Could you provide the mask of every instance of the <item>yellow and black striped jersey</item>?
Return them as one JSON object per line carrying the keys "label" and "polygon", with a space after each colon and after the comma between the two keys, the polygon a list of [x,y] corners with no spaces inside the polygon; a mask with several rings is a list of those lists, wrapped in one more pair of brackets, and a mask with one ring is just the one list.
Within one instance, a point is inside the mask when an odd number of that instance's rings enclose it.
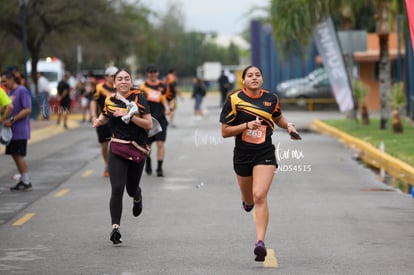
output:
{"label": "yellow and black striped jersey", "polygon": [[150,107],[152,116],[157,119],[161,119],[161,118],[165,117],[165,107],[164,107],[166,103],[166,88],[165,84],[160,81],[154,84],[151,84],[146,81],[146,82],[142,83],[139,88],[146,98]]}
{"label": "yellow and black striped jersey", "polygon": [[[109,122],[108,122],[112,132],[112,136],[116,138],[131,141],[136,141],[138,144],[143,145],[146,143],[147,137],[147,131],[133,123],[126,124],[122,121],[121,117],[116,117],[112,114],[118,109],[125,109],[126,111],[126,106],[124,102],[119,99],[114,95],[106,98],[103,111],[103,115],[107,116],[109,118]],[[150,112],[148,103],[144,95],[138,90],[131,90],[125,97],[129,101],[135,102],[138,107],[139,111],[139,115],[145,114],[149,114]]]}
{"label": "yellow and black striped jersey", "polygon": [[105,99],[109,96],[113,96],[116,91],[114,87],[110,87],[105,83],[100,83],[96,85],[95,91],[93,95],[93,100],[96,101],[96,116],[98,117],[99,115],[102,111],[104,107],[105,101]]}
{"label": "yellow and black striped jersey", "polygon": [[223,107],[220,117],[220,122],[232,126],[242,124],[257,119],[262,120],[262,126],[260,129],[256,130],[247,129],[237,136],[235,137],[236,141],[236,147],[243,149],[258,149],[263,148],[272,143],[271,137],[274,130],[274,119],[280,116],[281,114],[278,97],[273,93],[263,89],[258,96],[254,97],[247,94],[247,92],[242,89],[236,91],[229,96]]}

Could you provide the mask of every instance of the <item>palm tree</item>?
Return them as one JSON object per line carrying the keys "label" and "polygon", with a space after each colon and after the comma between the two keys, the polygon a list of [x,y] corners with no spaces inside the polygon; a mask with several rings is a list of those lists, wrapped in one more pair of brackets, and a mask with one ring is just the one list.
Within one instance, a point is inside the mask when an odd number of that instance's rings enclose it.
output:
{"label": "palm tree", "polygon": [[392,128],[394,133],[402,133],[403,131],[403,127],[401,122],[400,113],[405,105],[406,105],[406,100],[404,92],[404,86],[402,82],[397,82],[392,85],[391,91],[390,104],[392,108]]}
{"label": "palm tree", "polygon": [[302,45],[308,45],[309,41],[312,36],[312,27],[325,17],[350,11],[354,14],[363,6],[370,4],[374,5],[376,12],[375,18],[376,22],[376,30],[378,34],[380,43],[379,47],[380,49],[379,68],[381,119],[380,128],[385,129],[390,114],[389,105],[389,95],[391,80],[391,63],[388,51],[388,38],[390,30],[390,21],[392,21],[392,17],[391,8],[397,8],[402,11],[402,4],[400,0],[315,0],[311,1],[305,0],[271,0],[271,21],[274,35],[281,50],[285,52],[289,49],[294,47],[298,42]]}
{"label": "palm tree", "polygon": [[360,111],[363,126],[364,125],[368,125],[370,124],[369,115],[368,109],[366,103],[366,98],[368,91],[368,87],[361,80],[357,79],[352,82],[352,88],[354,96],[357,99],[359,111]]}

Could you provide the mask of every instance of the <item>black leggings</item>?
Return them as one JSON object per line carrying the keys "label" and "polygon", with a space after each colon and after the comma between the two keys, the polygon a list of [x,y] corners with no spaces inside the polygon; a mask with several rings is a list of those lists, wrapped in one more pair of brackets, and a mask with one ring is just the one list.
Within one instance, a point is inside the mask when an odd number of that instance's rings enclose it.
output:
{"label": "black leggings", "polygon": [[112,224],[116,224],[120,225],[121,216],[122,216],[123,196],[124,190],[126,186],[127,194],[131,197],[137,199],[141,198],[141,189],[139,185],[142,173],[144,167],[145,161],[143,161],[139,164],[119,157],[109,152],[108,167],[110,177],[111,189],[110,208],[110,212]]}

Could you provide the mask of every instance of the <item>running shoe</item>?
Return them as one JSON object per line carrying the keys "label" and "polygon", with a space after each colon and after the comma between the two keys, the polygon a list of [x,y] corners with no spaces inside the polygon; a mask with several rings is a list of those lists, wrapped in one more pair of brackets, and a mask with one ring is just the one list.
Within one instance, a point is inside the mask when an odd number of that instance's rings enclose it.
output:
{"label": "running shoe", "polygon": [[132,212],[133,210],[133,216],[137,217],[141,214],[143,207],[142,201],[142,197],[137,200],[134,199],[133,202],[133,207]]}
{"label": "running shoe", "polygon": [[106,167],[103,174],[103,177],[109,177],[109,172],[107,167]]}
{"label": "running shoe", "polygon": [[158,168],[156,171],[158,177],[164,177],[164,174],[162,168]]}
{"label": "running shoe", "polygon": [[265,256],[266,258],[267,253],[265,245],[263,241],[259,240],[255,245],[254,253],[256,256],[255,261],[261,262],[265,261]]}
{"label": "running shoe", "polygon": [[10,187],[10,191],[28,191],[32,190],[32,186],[30,182],[28,183],[30,184],[26,184],[21,181],[17,183],[14,187]]}
{"label": "running shoe", "polygon": [[243,200],[242,202],[242,206],[243,208],[246,212],[250,212],[254,207],[254,204],[250,205],[246,204]]}
{"label": "running shoe", "polygon": [[110,239],[113,243],[114,245],[122,243],[121,234],[119,230],[119,228],[113,228],[113,229],[110,235]]}

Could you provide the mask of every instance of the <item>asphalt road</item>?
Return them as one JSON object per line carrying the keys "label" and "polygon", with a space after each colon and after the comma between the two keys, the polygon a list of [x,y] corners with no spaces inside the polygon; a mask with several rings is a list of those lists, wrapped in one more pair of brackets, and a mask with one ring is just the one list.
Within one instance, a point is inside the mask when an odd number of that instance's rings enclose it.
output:
{"label": "asphalt road", "polygon": [[209,113],[200,121],[192,117],[193,102],[189,99],[179,103],[176,119],[177,127],[168,129],[164,178],[144,175],[142,180],[144,211],[138,218],[132,216],[132,200],[124,194],[124,209],[121,227],[124,244],[114,247],[109,240],[110,229],[109,204],[110,187],[108,179],[102,177],[103,164],[94,129],[88,124],[81,124],[77,127],[30,145],[28,159],[34,191],[14,194],[8,191],[15,168],[9,156],[0,155],[0,274],[414,274],[414,202],[412,198],[379,182],[374,174],[353,159],[353,152],[331,137],[306,131],[312,119],[343,116],[335,112],[315,113],[288,111],[284,115],[302,130],[303,141],[291,141],[285,131],[277,130],[274,136],[280,166],[269,194],[270,220],[266,240],[269,255],[264,263],[254,263],[254,214],[241,211],[240,195],[232,167],[233,139],[222,139],[220,133],[218,97],[208,97],[204,105]]}

